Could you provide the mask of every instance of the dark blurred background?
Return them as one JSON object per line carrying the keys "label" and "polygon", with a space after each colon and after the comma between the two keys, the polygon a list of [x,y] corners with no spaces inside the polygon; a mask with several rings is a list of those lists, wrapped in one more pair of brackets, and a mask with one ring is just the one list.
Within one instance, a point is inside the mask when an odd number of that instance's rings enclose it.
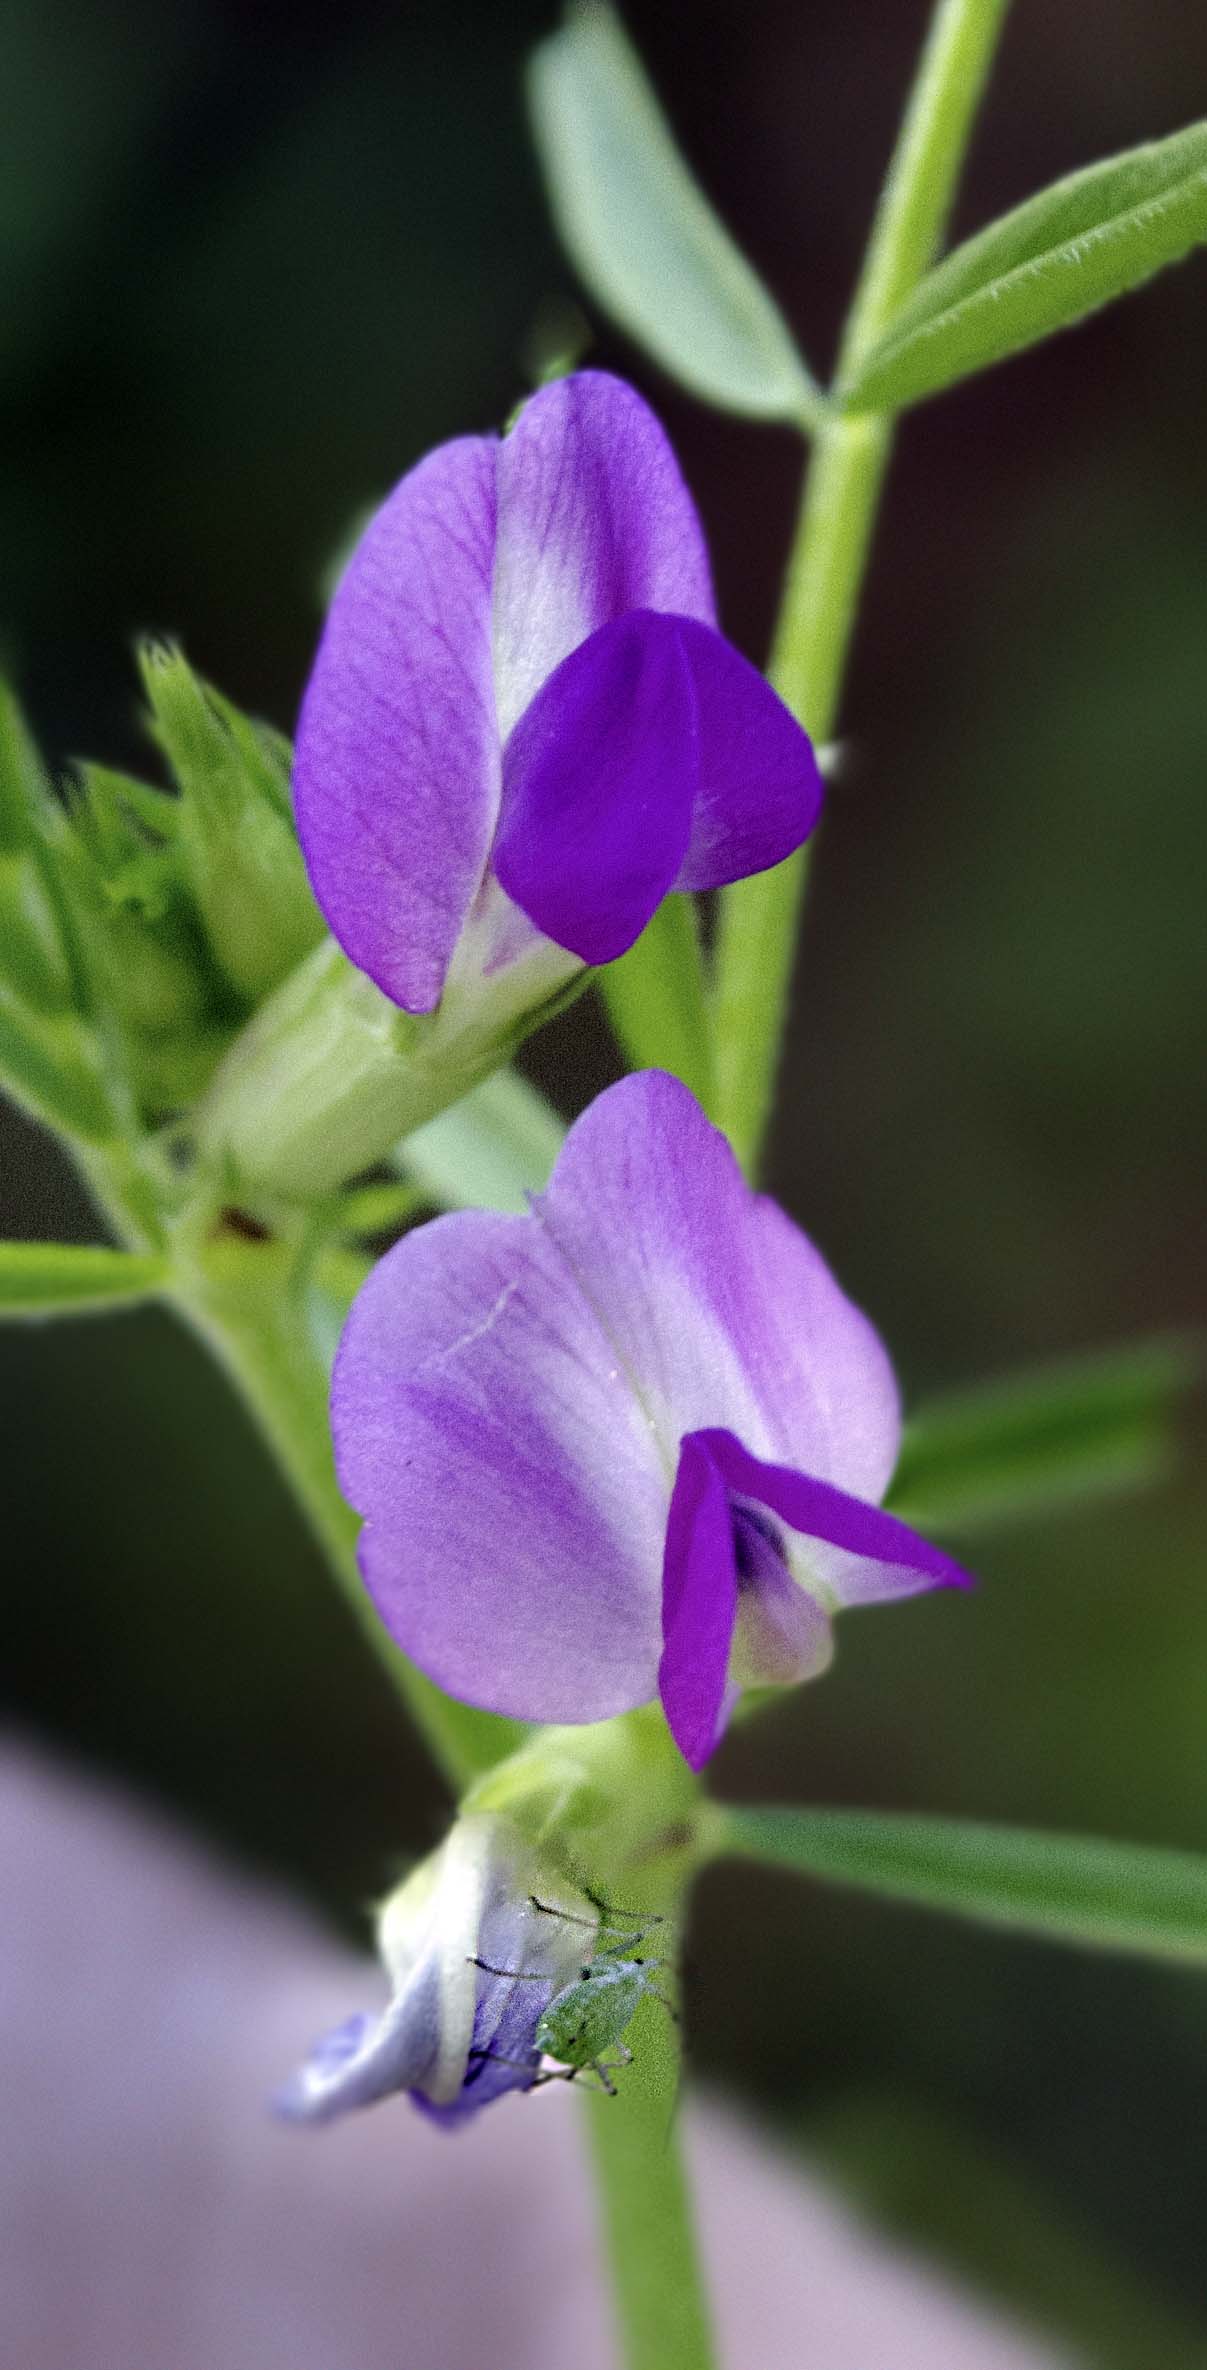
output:
{"label": "dark blurred background", "polygon": [[[848,761],[816,862],[771,1180],[887,1334],[909,1394],[1202,1316],[1207,795],[1207,260],[1199,259],[1079,331],[910,416],[900,440],[845,707]],[[223,5],[221,0],[0,0],[4,165],[0,212],[0,639],[50,755],[151,766],[137,720],[129,643],[141,628],[178,632],[195,663],[241,703],[290,726],[316,632],[322,571],[353,520],[432,442],[501,421],[520,395],[535,322],[573,287],[547,226],[519,93],[524,53],[554,18],[548,5]],[[691,2046],[701,2071],[744,2090],[900,2227],[1125,2370],[1207,2362],[1202,2236],[1207,2080],[1207,1989],[1200,1980],[1055,1953],[732,1872],[705,1886],[693,1948]],[[295,1883],[348,1925],[401,1857],[435,1839],[443,1806],[275,1479],[215,1375],[165,1319],[132,1319],[0,1337],[8,1572],[6,1682],[20,1723],[162,1800],[247,1862]],[[982,1594],[847,1624],[835,1674],[730,1742],[716,1776],[734,1792],[920,1806],[1206,1846],[1207,1507],[1190,1459],[1181,1481],[1149,1499],[1029,1526],[984,1546]],[[826,366],[926,14],[913,0],[630,0],[626,13],[700,175],[822,369]],[[1076,10],[1017,0],[957,215],[969,230],[1062,171],[1186,122],[1207,102],[1207,18],[1178,0],[1091,0]],[[763,657],[796,493],[792,439],[710,414],[677,395],[601,324],[593,358],[634,376],[666,418],[708,525],[728,630]],[[0,1232],[88,1235],[90,1220],[53,1148],[4,1112]],[[532,1067],[568,1112],[609,1074],[603,1020],[581,1006],[535,1047]]]}

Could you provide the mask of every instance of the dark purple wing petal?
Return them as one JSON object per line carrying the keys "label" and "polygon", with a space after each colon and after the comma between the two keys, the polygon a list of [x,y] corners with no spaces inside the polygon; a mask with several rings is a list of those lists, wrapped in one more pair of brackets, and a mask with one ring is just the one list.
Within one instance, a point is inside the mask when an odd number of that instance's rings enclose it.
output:
{"label": "dark purple wing petal", "polygon": [[714,1751],[724,1727],[730,1656],[738,1604],[736,1564],[728,1492],[705,1435],[697,1434],[683,1440],[667,1525],[663,1573],[663,1647],[658,1676],[659,1691],[671,1732],[688,1765],[698,1770]]}
{"label": "dark purple wing petal", "polygon": [[699,520],[666,436],[651,410],[631,388],[607,374],[585,371],[554,382],[531,397],[502,446],[499,468],[499,528],[494,580],[494,645],[500,730],[505,739],[543,682],[578,644],[631,609],[649,608],[713,622],[714,610],[708,561]]}
{"label": "dark purple wing petal", "polygon": [[404,478],[362,536],[336,592],[305,696],[298,729],[294,784],[298,829],[313,889],[333,932],[352,960],[397,1003],[416,1013],[436,1006],[455,944],[484,870],[498,810],[500,758],[491,664],[491,586],[495,544],[497,443],[469,437],[440,447]]}
{"label": "dark purple wing petal", "polygon": [[842,1550],[854,1562],[844,1567],[837,1591],[845,1605],[872,1604],[942,1586],[973,1587],[973,1575],[894,1516],[820,1479],[755,1458],[731,1432],[717,1429],[698,1435],[729,1490],[766,1506],[793,1530]]}
{"label": "dark purple wing petal", "polygon": [[492,866],[505,891],[545,935],[592,965],[611,961],[633,944],[678,874],[688,844],[697,780],[696,708],[682,652],[683,621],[642,609],[600,629],[563,661],[539,690],[510,737],[504,756],[502,807]]}
{"label": "dark purple wing petal", "polygon": [[344,1493],[365,1519],[359,1556],[366,1584],[391,1635],[438,1684],[461,1699],[526,1719],[581,1721],[605,1717],[653,1697],[660,1644],[659,1577],[667,1486],[645,1416],[598,1320],[545,1232],[528,1219],[470,1212],[438,1219],[404,1239],[376,1267],[353,1306],[337,1356],[331,1404],[337,1466]]}
{"label": "dark purple wing petal", "polygon": [[677,886],[690,892],[715,888],[777,865],[808,837],[819,818],[824,788],[809,738],[759,672],[717,632],[686,618],[682,626],[681,641],[697,702],[699,726],[699,783],[689,846]]}

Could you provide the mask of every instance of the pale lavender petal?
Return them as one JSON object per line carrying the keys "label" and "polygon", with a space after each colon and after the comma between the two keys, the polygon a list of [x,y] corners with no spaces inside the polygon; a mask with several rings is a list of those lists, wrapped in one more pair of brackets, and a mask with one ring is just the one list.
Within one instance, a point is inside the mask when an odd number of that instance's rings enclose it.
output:
{"label": "pale lavender petal", "polygon": [[716,632],[685,617],[680,628],[681,645],[698,706],[699,778],[691,838],[677,886],[688,891],[709,890],[779,864],[811,834],[820,814],[824,788],[808,736],[755,667]]}
{"label": "pale lavender petal", "polygon": [[434,1957],[427,1961],[376,2021],[364,2014],[351,2017],[317,2043],[306,2063],[274,2099],[275,2110],[287,2120],[323,2123],[378,2102],[391,2094],[413,2090],[434,2067],[439,2044],[439,1965]]}
{"label": "pale lavender petal", "polygon": [[558,380],[533,395],[503,443],[499,458],[498,537],[494,577],[494,646],[499,725],[504,740],[547,677],[578,644],[631,609],[647,608],[715,621],[709,567],[699,520],[668,441],[652,412],[632,389],[607,374],[586,371]]}
{"label": "pale lavender petal", "polygon": [[841,1601],[847,1605],[879,1603],[944,1585],[968,1589],[975,1584],[971,1575],[953,1559],[921,1537],[898,1518],[820,1479],[755,1458],[729,1430],[709,1429],[698,1435],[700,1449],[710,1456],[729,1491],[768,1507],[795,1531],[842,1550],[851,1560],[851,1576],[841,1586]]}
{"label": "pale lavender petal", "polygon": [[378,1265],[354,1303],[335,1366],[332,1409],[338,1469],[345,1494],[365,1519],[360,1566],[382,1618],[402,1647],[448,1692],[494,1710],[542,1720],[594,1720],[637,1705],[654,1695],[660,1645],[658,1587],[667,1487],[638,1399],[593,1306],[584,1298],[546,1232],[529,1220],[473,1212],[438,1219],[405,1239]]}
{"label": "pale lavender petal", "polygon": [[634,1381],[662,1450],[670,1494],[683,1434],[721,1424],[739,1436],[757,1456],[801,1468],[866,1498],[880,1497],[895,1464],[900,1428],[897,1394],[887,1355],[872,1326],[842,1293],[819,1254],[777,1206],[751,1192],[724,1137],[713,1129],[684,1085],[653,1070],[630,1076],[599,1097],[571,1130],[548,1190],[535,1206],[543,1227],[561,1251]]}
{"label": "pale lavender petal", "polygon": [[681,641],[691,622],[638,609],[596,632],[565,659],[540,689],[511,734],[504,756],[502,807],[492,865],[503,888],[540,931],[590,964],[603,964],[623,954],[638,937],[680,871],[691,831],[697,776],[696,704]]}
{"label": "pale lavender petal", "polygon": [[416,1013],[434,1008],[460,931],[483,874],[498,812],[500,761],[491,664],[491,584],[495,547],[497,442],[484,437],[459,439],[434,451],[405,477],[367,528],[336,591],[306,693],[298,728],[294,788],[299,833],[313,889],[334,934],[350,956],[397,1003]]}
{"label": "pale lavender petal", "polygon": [[667,1524],[663,1576],[663,1650],[658,1673],[659,1691],[671,1734],[690,1767],[699,1770],[715,1750],[724,1725],[729,1661],[737,1612],[738,1588],[732,1521],[727,1488],[703,1435],[694,1435],[683,1441]]}

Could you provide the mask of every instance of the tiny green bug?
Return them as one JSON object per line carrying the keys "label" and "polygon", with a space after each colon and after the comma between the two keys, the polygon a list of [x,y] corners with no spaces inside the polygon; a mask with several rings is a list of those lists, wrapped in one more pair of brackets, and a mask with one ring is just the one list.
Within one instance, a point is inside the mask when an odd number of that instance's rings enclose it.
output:
{"label": "tiny green bug", "polygon": [[[651,1995],[676,2017],[674,2006],[654,1980],[663,1961],[627,1955],[661,1919],[651,1917],[624,1930],[608,1922],[595,1931],[618,1934],[620,1939],[596,1951],[577,1976],[554,1995],[535,2026],[534,2045],[545,2056],[557,2061],[555,2068],[534,2072],[531,2088],[592,2072],[608,2095],[616,2095],[611,2075],[633,2061],[624,2037],[642,1999]],[[522,1981],[543,1981],[541,1975],[498,1968],[478,1958],[473,1962],[489,1973]],[[532,1897],[532,1908],[571,1923],[589,1924]]]}

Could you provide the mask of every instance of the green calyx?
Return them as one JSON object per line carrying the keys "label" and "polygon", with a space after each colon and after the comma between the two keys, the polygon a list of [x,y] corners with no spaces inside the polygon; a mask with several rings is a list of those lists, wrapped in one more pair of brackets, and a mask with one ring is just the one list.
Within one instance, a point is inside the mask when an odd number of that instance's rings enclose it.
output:
{"label": "green calyx", "polygon": [[586,984],[590,974],[559,949],[540,939],[511,966],[488,977],[468,966],[450,982],[436,1012],[414,1017],[396,1007],[326,939],[262,1007],[233,1044],[198,1115],[197,1140],[200,1157],[212,1170],[225,1172],[239,1189],[303,1201],[334,1191],[350,1177],[384,1159],[401,1139],[431,1121],[505,1063],[518,1043]]}
{"label": "green calyx", "polygon": [[541,1729],[476,1783],[465,1798],[464,1811],[502,1813],[544,1850],[558,1849],[569,1873],[608,1900],[614,1897],[639,1910],[664,1911],[679,1901],[702,1855],[706,1806],[701,1784],[676,1751],[659,1706],[652,1705],[605,1722]]}

